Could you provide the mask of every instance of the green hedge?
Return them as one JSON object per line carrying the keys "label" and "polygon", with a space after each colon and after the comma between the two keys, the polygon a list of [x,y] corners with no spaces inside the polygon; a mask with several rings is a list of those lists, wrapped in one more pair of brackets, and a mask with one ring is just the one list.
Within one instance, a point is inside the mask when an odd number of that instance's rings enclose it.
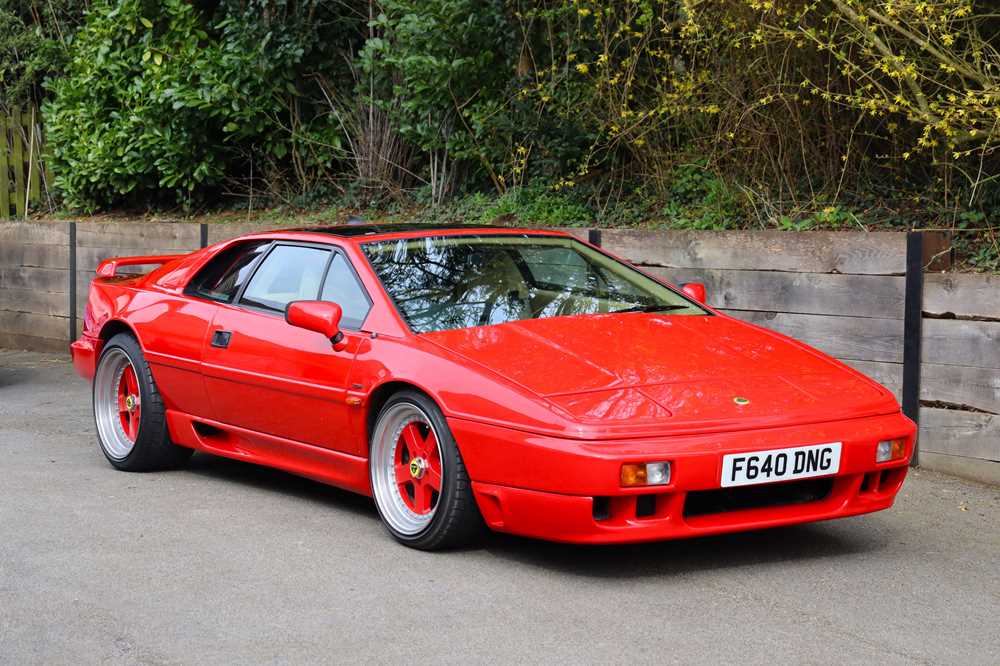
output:
{"label": "green hedge", "polygon": [[518,211],[553,218],[576,206],[609,221],[643,221],[697,227],[965,226],[983,266],[997,255],[991,220],[1000,206],[1000,61],[994,36],[1000,33],[1000,15],[968,0],[817,0],[724,0],[709,3],[684,0],[375,0],[330,3],[319,0],[97,0],[81,3],[0,0],[0,68],[4,76],[0,103],[44,98],[45,121],[59,188],[69,206],[93,209],[132,204],[205,205],[225,200],[240,205],[249,197],[306,206],[328,199],[365,204],[468,202],[490,194],[500,216]]}

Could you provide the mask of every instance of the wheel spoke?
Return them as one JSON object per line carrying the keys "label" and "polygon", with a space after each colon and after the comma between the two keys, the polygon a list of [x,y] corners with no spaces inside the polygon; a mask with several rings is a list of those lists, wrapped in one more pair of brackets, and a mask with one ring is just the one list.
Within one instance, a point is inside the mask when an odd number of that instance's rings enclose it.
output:
{"label": "wheel spoke", "polygon": [[424,479],[429,488],[440,492],[441,486],[441,474],[439,468],[432,462],[427,468],[425,474]]}
{"label": "wheel spoke", "polygon": [[422,480],[414,482],[413,486],[414,490],[414,499],[413,497],[414,508],[417,513],[425,513],[429,512],[431,495],[430,490]]}
{"label": "wheel spoke", "polygon": [[126,381],[128,393],[137,396],[139,392],[135,373],[132,367],[128,366],[124,372],[124,377]]}
{"label": "wheel spoke", "polygon": [[427,434],[423,441],[425,456],[429,460],[436,460],[438,457],[438,444],[433,429],[428,428]]}
{"label": "wheel spoke", "polygon": [[416,423],[410,423],[404,427],[402,434],[403,439],[412,457],[424,456],[424,443],[423,439],[420,435]]}
{"label": "wheel spoke", "polygon": [[444,472],[440,443],[428,414],[417,406],[409,403],[400,403],[385,408],[377,421],[371,447],[373,493],[383,519],[393,530],[408,535],[418,534],[432,522],[441,502]]}

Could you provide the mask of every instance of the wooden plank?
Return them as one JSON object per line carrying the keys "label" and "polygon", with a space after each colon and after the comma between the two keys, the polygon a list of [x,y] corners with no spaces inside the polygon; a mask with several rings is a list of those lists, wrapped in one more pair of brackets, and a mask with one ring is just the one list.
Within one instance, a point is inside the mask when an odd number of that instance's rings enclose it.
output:
{"label": "wooden plank", "polygon": [[[944,402],[959,406],[966,406],[1000,415],[1000,372],[990,369],[960,366],[925,363],[922,366],[922,378],[920,400],[925,401]],[[902,364],[864,361],[847,361],[847,364],[878,382],[893,392],[897,399],[901,398]]]}
{"label": "wooden plank", "polygon": [[59,245],[64,247],[68,246],[68,224],[63,222],[50,222],[0,221],[0,245],[23,243],[41,245]]}
{"label": "wooden plank", "polygon": [[0,310],[13,311],[56,316],[68,316],[68,293],[60,293],[46,292],[33,289],[16,289],[0,287]]}
{"label": "wooden plank", "polygon": [[23,151],[20,124],[17,120],[20,116],[20,110],[19,106],[13,106],[10,116],[10,133],[12,145],[11,156],[11,165],[14,176],[14,204],[16,217],[23,217],[25,213],[25,196]]}
{"label": "wooden plank", "polygon": [[9,146],[7,126],[7,120],[4,116],[0,115],[0,220],[12,217],[11,213],[10,204],[9,153]]}
{"label": "wooden plank", "polygon": [[929,408],[921,408],[921,416],[920,447],[922,451],[975,458],[992,461],[1000,461],[1000,416],[966,411]]}
{"label": "wooden plank", "polygon": [[968,274],[946,273],[944,274],[926,274],[925,279],[925,290],[923,310],[928,313],[939,315],[948,314],[959,316],[1000,318],[1000,276],[980,274]]}
{"label": "wooden plank", "polygon": [[90,293],[91,284],[96,276],[93,272],[78,272],[76,281],[77,287],[77,316],[82,319]]}
{"label": "wooden plank", "polygon": [[10,268],[0,267],[0,287],[26,289],[36,289],[56,293],[65,293],[68,289],[68,269],[58,269],[23,267],[14,267]]}
{"label": "wooden plank", "polygon": [[706,284],[709,305],[720,308],[798,313],[840,315],[848,312],[853,316],[902,319],[904,278],[895,276],[805,273],[760,270],[676,269],[654,267],[647,270],[675,284],[696,281]]}
{"label": "wooden plank", "polygon": [[945,271],[950,270],[952,263],[953,244],[951,232],[931,231],[923,231],[923,251],[922,261],[925,272]]}
{"label": "wooden plank", "polygon": [[210,245],[237,237],[238,236],[251,233],[257,233],[275,230],[281,226],[273,222],[244,222],[240,223],[217,223],[208,225],[208,241]]}
{"label": "wooden plank", "polygon": [[172,253],[179,250],[192,251],[199,248],[200,242],[200,232],[198,224],[186,223],[114,222],[77,222],[77,233],[78,247],[107,248],[112,256],[122,256],[144,254],[150,247],[169,248]]}
{"label": "wooden plank", "polygon": [[945,402],[960,406],[966,406],[1000,415],[1000,371],[995,369],[953,365],[943,365],[931,363],[922,363],[921,400]]}
{"label": "wooden plank", "polygon": [[20,267],[27,266],[49,268],[64,268],[68,266],[68,259],[69,251],[68,246],[4,243],[0,243],[0,266],[9,267]]}
{"label": "wooden plank", "polygon": [[32,203],[38,203],[40,199],[40,187],[39,166],[41,151],[38,134],[35,130],[35,119],[36,111],[33,107],[30,111],[22,112],[22,124],[25,128],[28,136],[27,176],[28,182],[27,189],[28,201]]}
{"label": "wooden plank", "polygon": [[68,336],[68,316],[54,316],[20,312],[0,311],[0,331],[12,334],[66,340]]}
{"label": "wooden plank", "polygon": [[537,227],[544,230],[567,233],[583,241],[588,241],[589,237],[590,229],[589,227]]}
{"label": "wooden plank", "polygon": [[[119,248],[77,247],[77,260],[79,270],[89,272],[95,271],[100,262],[108,258],[119,256],[140,255],[148,255],[153,256],[162,255],[185,254],[187,250],[179,250],[175,248],[155,246],[144,248]],[[122,268],[123,271],[146,272],[156,269],[155,265]]]}
{"label": "wooden plank", "polygon": [[[723,310],[736,317],[777,331],[813,346],[835,357],[845,359],[902,363],[902,327],[899,320],[856,317],[730,310]],[[989,322],[940,319],[927,319],[924,323],[923,363],[965,366],[992,369],[1000,368],[1000,322]]]}
{"label": "wooden plank", "polygon": [[42,155],[44,182],[47,191],[54,187],[54,182],[55,178],[49,160],[47,159],[43,150]]}
{"label": "wooden plank", "polygon": [[0,349],[13,349],[33,351],[59,353],[69,354],[68,343],[64,337],[59,339],[42,337],[31,335],[24,335],[8,333],[0,329]]}
{"label": "wooden plank", "polygon": [[844,360],[846,364],[882,385],[893,393],[897,400],[901,400],[902,380],[902,363],[892,363],[854,360]]}
{"label": "wooden plank", "polygon": [[991,484],[1000,486],[1000,463],[992,462],[974,458],[922,451],[920,455],[920,468],[949,474],[983,483]]}
{"label": "wooden plank", "polygon": [[902,363],[902,323],[898,320],[840,316],[729,310],[723,310],[736,317],[779,332],[801,341],[839,359]]}
{"label": "wooden plank", "polygon": [[960,365],[999,370],[1000,366],[1000,322],[956,320],[950,319],[926,319],[923,323],[923,362],[951,365]]}
{"label": "wooden plank", "polygon": [[602,247],[635,263],[675,268],[728,269],[756,270],[763,268],[781,271],[823,273],[844,273],[886,275],[902,275],[905,270],[906,234],[893,232],[814,232],[792,233],[780,231],[751,231],[715,232],[602,229]]}

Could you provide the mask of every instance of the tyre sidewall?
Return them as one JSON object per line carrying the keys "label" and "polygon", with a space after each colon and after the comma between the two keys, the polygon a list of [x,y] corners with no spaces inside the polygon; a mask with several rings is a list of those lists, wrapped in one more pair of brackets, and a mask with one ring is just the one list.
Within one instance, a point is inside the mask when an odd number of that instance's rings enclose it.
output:
{"label": "tyre sidewall", "polygon": [[377,423],[390,407],[406,402],[416,407],[428,417],[438,437],[442,459],[443,474],[442,486],[434,516],[424,530],[412,535],[402,534],[393,529],[384,518],[377,498],[374,492],[373,461],[369,459],[369,474],[376,506],[382,523],[392,536],[402,543],[415,548],[430,548],[441,539],[442,533],[447,527],[449,520],[448,514],[453,505],[459,480],[455,471],[460,464],[457,444],[441,411],[431,399],[414,391],[401,391],[388,400],[381,410],[373,432],[377,431]]}
{"label": "tyre sidewall", "polygon": [[[141,459],[145,448],[156,442],[157,437],[162,438],[164,433],[158,427],[153,413],[154,406],[148,380],[149,370],[138,342],[129,334],[121,333],[111,338],[102,350],[98,365],[98,368],[112,349],[119,349],[125,353],[135,372],[139,389],[141,410],[138,434],[131,450],[124,458],[116,458],[110,455],[98,431],[99,447],[109,462],[118,469],[131,470]],[[97,422],[97,385],[96,380],[92,387],[92,409],[96,430]]]}

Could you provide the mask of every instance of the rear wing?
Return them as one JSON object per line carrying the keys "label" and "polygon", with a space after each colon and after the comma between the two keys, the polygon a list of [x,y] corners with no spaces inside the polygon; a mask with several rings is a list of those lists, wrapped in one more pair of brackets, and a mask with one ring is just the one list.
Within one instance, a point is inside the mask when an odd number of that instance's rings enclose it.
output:
{"label": "rear wing", "polygon": [[125,266],[146,265],[161,265],[188,256],[185,254],[178,255],[141,256],[123,257],[113,257],[100,262],[96,270],[98,276],[107,278],[117,276],[119,267]]}

